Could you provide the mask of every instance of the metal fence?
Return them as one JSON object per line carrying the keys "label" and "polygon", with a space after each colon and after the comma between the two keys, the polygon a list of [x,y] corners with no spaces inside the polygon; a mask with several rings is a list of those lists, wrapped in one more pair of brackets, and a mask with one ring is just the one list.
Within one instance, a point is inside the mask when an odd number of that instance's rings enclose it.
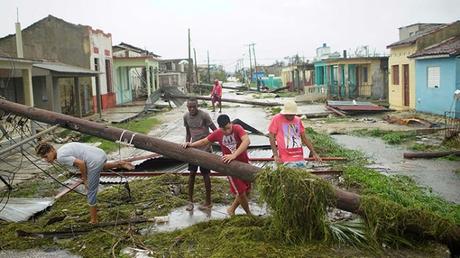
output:
{"label": "metal fence", "polygon": [[460,112],[446,111],[444,114],[446,130],[445,131],[445,138],[448,139],[454,138],[456,137],[457,139],[460,138]]}

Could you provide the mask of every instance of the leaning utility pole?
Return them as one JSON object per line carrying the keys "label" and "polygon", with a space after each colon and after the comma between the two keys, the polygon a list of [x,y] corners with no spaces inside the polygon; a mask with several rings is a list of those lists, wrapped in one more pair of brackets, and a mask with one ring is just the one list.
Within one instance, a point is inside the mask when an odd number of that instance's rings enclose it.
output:
{"label": "leaning utility pole", "polygon": [[193,92],[192,89],[192,80],[193,82],[192,73],[193,73],[192,70],[193,68],[191,54],[191,42],[190,31],[190,27],[188,30],[188,61],[187,84],[188,92]]}
{"label": "leaning utility pole", "polygon": [[[252,50],[253,50],[252,52],[254,56],[254,65],[256,77],[257,75],[258,77],[257,72],[257,65],[256,60],[255,47],[254,49],[255,43],[251,43],[250,46],[252,46]],[[258,82],[257,85],[257,91],[260,91],[260,82],[258,78],[256,78],[257,82]]]}
{"label": "leaning utility pole", "polygon": [[249,79],[249,83],[252,82],[252,64],[251,49],[251,44],[248,45],[249,49],[249,60],[250,72]]}
{"label": "leaning utility pole", "polygon": [[196,51],[194,47],[193,50],[194,54],[194,58],[195,74],[195,81],[198,85],[199,83],[199,77],[197,63]]}
{"label": "leaning utility pole", "polygon": [[209,54],[209,50],[207,50],[207,75],[208,83],[211,83],[210,70],[210,63]]}

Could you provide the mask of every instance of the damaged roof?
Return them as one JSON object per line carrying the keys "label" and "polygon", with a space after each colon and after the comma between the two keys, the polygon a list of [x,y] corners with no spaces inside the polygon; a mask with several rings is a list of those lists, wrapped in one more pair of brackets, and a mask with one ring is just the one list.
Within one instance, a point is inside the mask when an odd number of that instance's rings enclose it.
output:
{"label": "damaged roof", "polygon": [[55,62],[44,62],[42,63],[37,63],[33,64],[33,67],[35,67],[48,70],[53,72],[67,74],[82,74],[91,76],[95,76],[99,74],[101,74],[101,72],[96,71],[76,66]]}
{"label": "damaged roof", "polygon": [[414,35],[405,39],[395,42],[387,46],[387,48],[389,48],[406,45],[410,45],[415,43],[417,39],[418,39],[435,31],[441,28],[448,26],[449,25],[442,24],[437,25],[439,26],[435,26],[424,29],[426,30],[421,30],[419,31]]}
{"label": "damaged roof", "polygon": [[409,58],[414,58],[428,56],[437,56],[442,55],[455,56],[460,55],[460,34],[459,36],[453,37],[443,41],[437,44],[430,46],[415,53],[409,56]]}

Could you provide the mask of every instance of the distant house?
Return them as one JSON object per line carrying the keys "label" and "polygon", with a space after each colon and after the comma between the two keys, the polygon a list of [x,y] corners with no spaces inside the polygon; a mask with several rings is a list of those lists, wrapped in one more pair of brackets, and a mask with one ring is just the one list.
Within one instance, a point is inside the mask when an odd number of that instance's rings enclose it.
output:
{"label": "distant house", "polygon": [[329,93],[329,97],[338,98],[363,98],[386,99],[387,97],[386,87],[387,83],[388,57],[353,57],[351,58],[336,58],[323,60],[317,67],[316,77],[319,84],[327,85],[327,92]]}
{"label": "distant house", "polygon": [[314,65],[310,63],[304,63],[300,64],[295,64],[284,67],[281,71],[281,78],[283,86],[288,86],[291,90],[304,91],[304,86],[313,86],[314,72]]}
{"label": "distant house", "polygon": [[368,47],[362,47],[362,51],[357,52],[353,57],[347,56],[347,51],[343,51],[343,56],[338,52],[331,53],[330,47],[323,43],[323,46],[316,49],[316,57],[313,63],[314,67],[314,88],[305,92],[322,97],[345,99],[350,98],[363,98],[386,99],[388,95],[386,89],[387,81],[388,57],[382,56],[370,56],[368,52]]}
{"label": "distant house", "polygon": [[389,102],[391,108],[398,110],[412,110],[416,109],[416,70],[415,59],[408,57],[433,44],[447,39],[458,34],[460,27],[459,21],[449,24],[418,23],[399,28],[399,41],[386,46],[390,49],[389,64],[389,78],[388,82]]}
{"label": "distant house", "polygon": [[[55,77],[57,87],[53,93],[58,96],[53,110],[60,110],[64,113],[71,114],[77,114],[81,111],[85,114],[96,111],[99,101],[101,109],[106,109],[115,105],[115,93],[112,86],[112,39],[110,33],[105,33],[100,30],[96,30],[89,26],[72,24],[56,17],[50,15],[22,30],[24,58],[35,59],[45,59],[51,62],[55,62],[72,66],[75,71],[81,68],[86,71],[91,70],[95,71],[95,74],[87,74],[83,77],[79,75],[79,80],[63,77]],[[0,48],[3,52],[7,52],[11,56],[17,56],[16,49],[15,34],[0,38]],[[75,106],[75,100],[81,99],[82,107],[89,107],[88,109],[78,110]],[[95,96],[100,95],[100,102]],[[74,84],[78,81],[78,85]]]}
{"label": "distant house", "polygon": [[[184,89],[186,88],[187,78],[187,71],[189,63],[187,57],[182,59],[164,59],[160,61],[160,66],[159,83],[160,87],[173,86],[180,87],[178,88]],[[189,65],[193,65],[193,63]]]}
{"label": "distant house", "polygon": [[160,56],[146,50],[125,43],[121,43],[113,47],[113,71],[116,96],[116,104],[122,104],[130,102],[137,98],[149,96],[151,93],[159,88],[159,58]]}
{"label": "distant house", "polygon": [[411,59],[415,60],[416,78],[416,111],[426,112],[440,115],[444,115],[445,112],[453,112],[455,118],[460,118],[460,93],[457,98],[453,95],[456,90],[460,91],[460,30],[458,35],[448,39],[424,48],[409,56]]}

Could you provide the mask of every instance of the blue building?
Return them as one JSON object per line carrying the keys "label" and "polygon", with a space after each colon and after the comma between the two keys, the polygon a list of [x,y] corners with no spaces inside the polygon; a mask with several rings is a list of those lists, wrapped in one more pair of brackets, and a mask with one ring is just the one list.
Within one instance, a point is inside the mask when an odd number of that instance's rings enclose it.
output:
{"label": "blue building", "polygon": [[418,51],[409,57],[415,59],[416,85],[416,111],[425,112],[434,114],[443,115],[446,111],[455,112],[455,117],[460,119],[460,94],[455,95],[456,90],[460,90],[460,35],[450,38],[437,44]]}

